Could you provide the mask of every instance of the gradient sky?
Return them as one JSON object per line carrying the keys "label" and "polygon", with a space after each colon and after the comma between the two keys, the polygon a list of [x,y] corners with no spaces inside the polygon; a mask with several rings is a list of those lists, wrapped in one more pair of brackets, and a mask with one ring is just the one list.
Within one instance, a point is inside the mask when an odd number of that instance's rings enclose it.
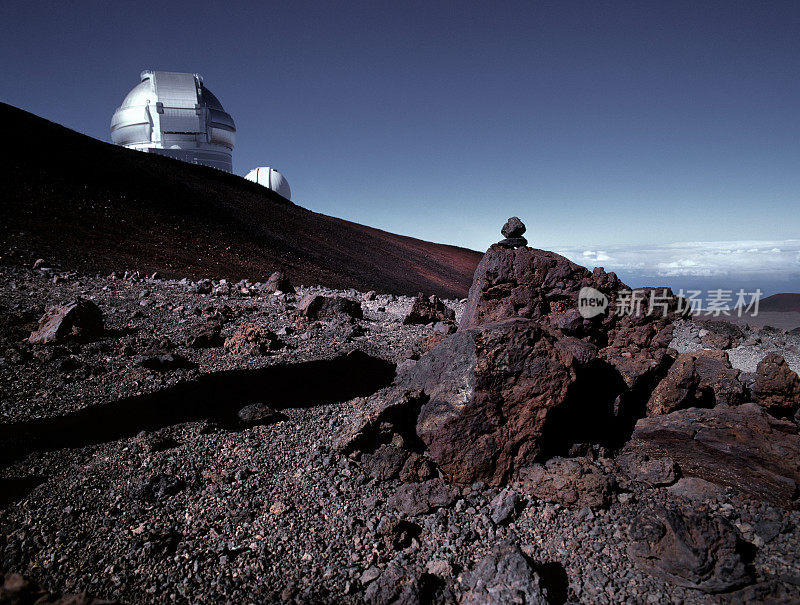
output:
{"label": "gradient sky", "polygon": [[0,99],[99,139],[110,140],[109,118],[144,69],[198,72],[234,118],[238,129],[233,169],[241,175],[257,165],[272,165],[288,177],[296,203],[314,210],[396,232],[482,250],[499,238],[499,228],[510,214],[526,221],[530,245],[562,251],[583,264],[600,264],[624,274],[700,277],[721,276],[734,283],[742,271],[800,289],[800,1],[498,2],[300,2],[263,4],[230,2],[7,2],[0,21]]}

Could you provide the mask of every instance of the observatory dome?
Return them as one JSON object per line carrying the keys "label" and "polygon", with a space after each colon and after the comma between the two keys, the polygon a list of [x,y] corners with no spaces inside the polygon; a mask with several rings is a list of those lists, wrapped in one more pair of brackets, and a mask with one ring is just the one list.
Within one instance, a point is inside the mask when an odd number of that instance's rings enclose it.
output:
{"label": "observatory dome", "polygon": [[257,183],[274,191],[288,200],[291,200],[291,190],[288,182],[283,175],[276,170],[270,167],[259,167],[250,171],[245,177],[248,180]]}
{"label": "observatory dome", "polygon": [[141,72],[141,82],[130,91],[114,114],[111,123],[111,138],[114,143],[130,148],[172,157],[187,162],[209,166],[232,173],[232,152],[235,141],[235,123],[216,97],[206,88],[200,75],[196,74],[155,71]]}

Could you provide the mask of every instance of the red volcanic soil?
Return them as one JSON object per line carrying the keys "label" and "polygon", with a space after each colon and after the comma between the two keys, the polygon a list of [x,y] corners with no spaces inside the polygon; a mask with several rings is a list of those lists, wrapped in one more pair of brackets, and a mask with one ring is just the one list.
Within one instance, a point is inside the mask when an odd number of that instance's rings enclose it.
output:
{"label": "red volcanic soil", "polygon": [[800,313],[800,294],[796,293],[779,293],[762,299],[759,303],[759,312],[796,312]]}
{"label": "red volcanic soil", "polygon": [[308,211],[245,179],[209,168],[122,148],[87,137],[12,106],[0,103],[0,121],[10,130],[2,152],[0,251],[8,260],[8,250],[16,246],[15,256],[44,258],[47,262],[88,273],[133,270],[170,277],[246,279],[263,282],[275,269],[284,268],[295,283],[409,294],[421,291],[451,297],[465,297],[481,254],[471,250],[402,236]]}

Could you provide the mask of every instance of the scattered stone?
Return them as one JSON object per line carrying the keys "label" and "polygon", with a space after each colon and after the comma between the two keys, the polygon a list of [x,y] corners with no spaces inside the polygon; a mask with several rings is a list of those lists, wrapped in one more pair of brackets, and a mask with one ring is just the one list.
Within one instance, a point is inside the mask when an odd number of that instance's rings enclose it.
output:
{"label": "scattered stone", "polygon": [[157,474],[141,484],[138,491],[141,498],[151,502],[163,501],[177,494],[186,487],[186,483],[182,480],[178,478],[161,474]]}
{"label": "scattered stone", "polygon": [[225,339],[224,344],[225,349],[235,355],[264,355],[283,347],[284,343],[278,338],[278,336],[266,327],[248,322],[243,324],[237,328],[233,335]]}
{"label": "scattered stone", "polygon": [[373,301],[377,298],[376,291],[372,290],[365,293],[362,298],[365,302]]}
{"label": "scattered stone", "polygon": [[644,418],[638,421],[626,450],[642,452],[653,458],[669,456],[676,462],[684,476],[701,478],[723,486],[733,488],[750,497],[789,508],[798,506],[798,486],[800,482],[800,467],[796,464],[800,457],[800,436],[794,423],[776,419],[757,404],[750,403],[735,407],[721,405],[711,409],[690,408],[662,416]]}
{"label": "scattered stone", "polygon": [[388,506],[411,516],[422,515],[442,507],[448,507],[454,503],[459,494],[458,490],[447,484],[441,477],[418,483],[402,484],[388,500]]}
{"label": "scattered stone", "polygon": [[696,589],[709,593],[723,592],[743,586],[753,581],[752,573],[743,560],[738,532],[724,517],[696,511],[686,511],[674,508],[645,512],[635,520],[630,529],[630,536],[633,542],[629,548],[629,553],[638,567],[646,572],[684,587]]}
{"label": "scattered stone", "polygon": [[194,287],[195,291],[199,294],[210,294],[212,291],[212,283],[210,279],[204,279],[197,282]]}
{"label": "scattered stone", "polygon": [[52,593],[46,590],[32,580],[15,573],[9,573],[4,576],[0,573],[0,580],[4,581],[0,587],[0,602],[4,605],[117,605],[120,602],[95,598],[85,593],[61,595],[57,593]]}
{"label": "scattered stone", "polygon": [[417,579],[413,574],[394,564],[390,564],[375,580],[370,583],[364,595],[364,601],[369,605],[382,605],[390,603],[395,603],[399,605],[409,605],[421,602],[419,586]]}
{"label": "scattered stone", "polygon": [[464,591],[464,595],[461,601],[462,605],[505,605],[509,603],[517,603],[529,605],[545,605],[549,603],[547,591],[543,586],[538,575],[527,558],[517,546],[509,543],[503,543],[498,546],[486,557],[477,563],[472,571],[464,573],[460,581]]}
{"label": "scattered stone", "polygon": [[413,301],[411,308],[403,320],[403,325],[422,324],[427,324],[445,321],[451,321],[455,319],[455,312],[444,304],[437,296],[433,295],[426,299],[421,292]]}
{"label": "scattered stone", "polygon": [[768,354],[758,363],[755,382],[753,388],[753,397],[756,402],[773,413],[790,415],[800,408],[800,379],[797,374],[791,370],[783,357],[773,352]]}
{"label": "scattered stone", "polygon": [[388,550],[401,550],[411,546],[414,539],[419,536],[422,530],[420,526],[414,523],[392,516],[384,516],[379,523],[376,531],[377,535],[382,537],[385,545]]}
{"label": "scattered stone", "polygon": [[517,513],[521,503],[521,499],[518,493],[512,489],[506,488],[499,493],[491,502],[489,506],[490,517],[495,524],[500,525],[505,524],[511,521]]}
{"label": "scattered stone", "polygon": [[723,489],[718,485],[697,477],[684,477],[668,488],[669,492],[675,495],[694,502],[702,502],[716,499],[723,494]]}
{"label": "scattered stone", "polygon": [[51,308],[40,318],[37,331],[32,332],[28,340],[33,344],[42,344],[61,341],[71,337],[83,340],[90,340],[103,334],[103,317],[102,312],[92,301],[81,299],[75,301],[66,305]]}
{"label": "scattered stone", "polygon": [[609,505],[614,485],[614,479],[586,458],[568,459],[555,457],[542,464],[535,464],[520,471],[519,483],[524,492],[548,502],[553,502],[569,508],[604,508]]}

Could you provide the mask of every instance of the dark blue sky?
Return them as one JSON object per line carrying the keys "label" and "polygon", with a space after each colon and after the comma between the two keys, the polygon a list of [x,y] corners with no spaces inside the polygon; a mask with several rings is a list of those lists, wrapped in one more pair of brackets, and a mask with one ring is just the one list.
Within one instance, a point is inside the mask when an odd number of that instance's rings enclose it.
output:
{"label": "dark blue sky", "polygon": [[[297,2],[264,4],[229,2],[4,2],[0,24],[0,99],[92,136],[108,141],[110,116],[144,69],[199,72],[238,123],[234,168],[239,175],[258,165],[276,166],[289,179],[295,202],[312,209],[400,233],[482,249],[499,237],[499,228],[509,215],[518,214],[528,225],[531,245],[565,251],[591,267],[593,261],[621,271],[702,276],[741,268],[800,282],[800,1],[663,1],[600,2],[595,0],[510,3]],[[670,257],[660,246],[654,256],[631,254],[642,244],[669,245],[687,243]],[[729,242],[709,264],[707,242]]]}

